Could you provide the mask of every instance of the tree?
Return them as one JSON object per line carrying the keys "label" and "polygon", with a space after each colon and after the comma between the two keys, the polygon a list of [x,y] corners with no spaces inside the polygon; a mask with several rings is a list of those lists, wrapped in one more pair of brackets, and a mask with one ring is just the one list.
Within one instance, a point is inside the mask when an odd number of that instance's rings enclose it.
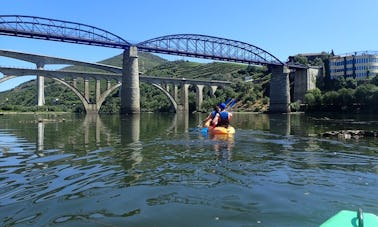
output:
{"label": "tree", "polygon": [[345,83],[345,87],[348,88],[355,89],[357,86],[357,80],[354,78],[348,77],[347,79],[346,77]]}
{"label": "tree", "polygon": [[316,100],[314,94],[310,93],[306,93],[304,97],[304,102],[310,106],[315,106],[316,101],[314,100]]}
{"label": "tree", "polygon": [[377,90],[374,92],[373,93],[369,102],[369,105],[370,103],[372,109],[377,110],[378,108],[378,90]]}
{"label": "tree", "polygon": [[346,79],[344,77],[340,76],[339,78],[333,80],[333,88],[334,90],[338,90],[342,88],[345,88],[346,86]]}
{"label": "tree", "polygon": [[322,59],[318,57],[316,57],[313,61],[309,62],[312,64],[310,65],[319,66],[324,66],[324,63]]}
{"label": "tree", "polygon": [[374,76],[370,81],[370,83],[374,84],[374,85],[378,86],[378,75]]}
{"label": "tree", "polygon": [[372,98],[373,94],[377,91],[378,91],[378,87],[376,85],[372,84],[363,84],[359,86],[358,86],[355,91],[355,98],[357,102],[365,105],[369,103]]}
{"label": "tree", "polygon": [[326,92],[323,96],[323,103],[326,105],[337,105],[338,97],[339,96],[338,92],[334,91],[330,91]]}
{"label": "tree", "polygon": [[305,65],[308,65],[309,64],[308,59],[304,56],[300,55],[296,55],[295,57],[294,55],[294,62],[297,63]]}
{"label": "tree", "polygon": [[339,99],[339,103],[343,106],[348,106],[352,105],[355,101],[354,90],[349,88],[343,88],[339,90],[338,89]]}
{"label": "tree", "polygon": [[304,101],[306,103],[311,107],[320,106],[322,102],[322,95],[320,89],[316,88],[311,90],[310,90],[305,94]]}

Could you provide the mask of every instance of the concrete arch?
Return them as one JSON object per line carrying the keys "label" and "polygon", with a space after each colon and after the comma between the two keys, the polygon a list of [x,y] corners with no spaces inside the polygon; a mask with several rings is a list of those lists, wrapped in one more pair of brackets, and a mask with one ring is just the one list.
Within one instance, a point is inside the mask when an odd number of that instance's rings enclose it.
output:
{"label": "concrete arch", "polygon": [[[121,86],[121,83],[118,83],[105,91],[101,96],[99,100],[98,100],[96,104],[97,104],[98,109],[99,111],[101,107],[106,98],[113,92]],[[177,111],[177,103],[174,99],[170,93],[161,86],[160,85],[155,83],[151,83],[151,85],[159,89],[160,90],[168,97],[172,104],[175,110],[176,113]]]}
{"label": "concrete arch", "polygon": [[121,83],[117,83],[119,84],[114,85],[105,91],[96,102],[98,109],[99,111],[101,107],[106,98],[113,92],[121,86]]}
{"label": "concrete arch", "polygon": [[5,76],[1,78],[0,79],[0,83],[4,82],[11,79],[17,77],[15,76]]}
{"label": "concrete arch", "polygon": [[72,90],[79,98],[83,104],[85,109],[87,113],[91,112],[93,113],[94,112],[98,113],[102,105],[105,100],[110,94],[121,86],[121,83],[116,84],[111,87],[101,94],[98,100],[97,99],[95,104],[89,103],[89,100],[86,99],[79,90],[63,80],[62,80],[58,78],[51,78],[56,81],[66,86]]}
{"label": "concrete arch", "polygon": [[[99,99],[97,101],[96,99],[96,104],[91,104],[83,95],[79,90],[72,85],[66,82],[66,81],[56,77],[48,77],[58,82],[67,87],[79,98],[83,105],[87,113],[90,112],[99,111],[103,103],[108,96],[117,89],[121,86],[121,83],[118,83],[112,86],[102,93]],[[174,98],[170,93],[157,83],[154,83],[144,82],[150,84],[155,87],[162,91],[169,99],[173,106],[175,110],[176,113],[178,109],[178,105]],[[26,75],[20,75],[16,76],[8,76],[1,78],[0,79],[0,83],[11,79],[16,77],[23,76],[28,76]]]}
{"label": "concrete arch", "polygon": [[[105,91],[101,96],[99,100],[98,100],[96,104],[97,104],[98,109],[99,111],[101,107],[106,98],[113,92],[121,86],[121,83],[118,83]],[[170,93],[161,86],[160,85],[155,83],[151,83],[151,85],[159,89],[160,90],[168,97],[172,104],[175,110],[176,113],[177,111],[177,103],[174,99]]]}
{"label": "concrete arch", "polygon": [[0,56],[6,57],[36,64],[38,66],[42,66],[50,64],[57,64],[77,66],[90,67],[88,68],[98,69],[111,72],[114,73],[120,73],[122,72],[122,68],[114,66],[102,64],[100,63],[94,63],[86,62],[75,60],[63,58],[36,54],[22,52],[6,50],[0,50]]}
{"label": "concrete arch", "polygon": [[87,99],[86,101],[86,98],[81,94],[79,90],[72,86],[68,83],[63,80],[62,80],[58,78],[52,77],[50,78],[64,85],[73,91],[79,98],[83,104],[86,111],[87,111],[87,113],[90,108],[89,107],[89,103]]}
{"label": "concrete arch", "polygon": [[176,113],[178,108],[178,107],[177,103],[173,97],[172,97],[170,93],[158,84],[154,83],[152,83],[153,86],[161,90],[169,99],[174,107],[175,111]]}
{"label": "concrete arch", "polygon": [[[83,104],[86,110],[89,110],[89,104],[87,100],[85,98],[80,92],[80,91],[63,80],[55,77],[49,77],[52,79],[64,85],[73,91],[79,98]],[[21,76],[28,76],[26,75],[20,75],[16,76],[7,76],[0,79],[0,83],[4,82],[13,78],[15,78]]]}

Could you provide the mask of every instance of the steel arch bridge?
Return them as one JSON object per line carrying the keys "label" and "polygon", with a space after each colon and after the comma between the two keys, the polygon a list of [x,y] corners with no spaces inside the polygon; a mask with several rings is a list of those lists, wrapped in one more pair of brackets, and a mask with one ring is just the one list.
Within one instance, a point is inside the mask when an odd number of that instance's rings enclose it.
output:
{"label": "steel arch bridge", "polygon": [[130,43],[121,37],[103,29],[84,24],[60,20],[39,17],[18,15],[0,15],[0,35],[4,35],[29,38],[56,41],[106,47],[124,49],[128,49],[132,46],[136,46],[140,51],[192,57],[251,64],[262,65],[284,65],[281,61],[270,53],[256,46],[244,42],[228,39],[210,36],[195,34],[185,34],[169,35],[147,40],[136,44]]}
{"label": "steel arch bridge", "polygon": [[149,52],[178,55],[193,57],[226,61],[230,61],[251,64],[266,64],[283,65],[283,63],[277,58],[268,52],[258,47],[247,43],[234,40],[203,35],[195,34],[177,34],[175,35],[168,35],[148,40],[137,44],[138,49]]}

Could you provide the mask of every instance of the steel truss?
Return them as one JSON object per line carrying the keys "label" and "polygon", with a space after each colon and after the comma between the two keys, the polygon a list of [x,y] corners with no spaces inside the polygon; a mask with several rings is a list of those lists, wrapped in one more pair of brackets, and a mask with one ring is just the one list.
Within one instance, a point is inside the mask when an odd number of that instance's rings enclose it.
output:
{"label": "steel truss", "polygon": [[176,35],[172,35],[164,36],[148,40],[137,44],[138,49],[150,52],[179,55],[191,57],[195,57],[225,61],[230,61],[251,64],[266,64],[283,65],[283,63],[277,58],[268,52],[258,47],[247,43],[234,40],[203,35],[195,34],[178,34]]}
{"label": "steel truss", "polygon": [[0,35],[4,35],[47,40],[99,46],[124,49],[128,49],[131,46],[135,46],[141,51],[193,57],[250,64],[269,65],[284,65],[280,60],[268,52],[258,47],[244,42],[228,39],[210,36],[195,34],[180,34],[163,36],[135,44],[131,44],[121,37],[102,29],[79,23],[31,16],[11,15],[0,15]]}
{"label": "steel truss", "polygon": [[15,15],[0,15],[0,35],[6,35],[38,39],[57,41],[91,45],[118,48],[126,48],[131,45],[119,36],[99,28],[83,24],[60,20],[39,17]]}

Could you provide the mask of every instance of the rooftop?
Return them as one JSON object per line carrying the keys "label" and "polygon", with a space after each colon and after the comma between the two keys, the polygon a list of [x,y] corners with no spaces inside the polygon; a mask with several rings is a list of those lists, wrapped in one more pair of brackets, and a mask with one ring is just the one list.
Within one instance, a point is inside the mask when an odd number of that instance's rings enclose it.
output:
{"label": "rooftop", "polygon": [[337,55],[333,56],[336,57],[340,57],[353,56],[357,56],[372,55],[378,55],[378,51],[371,51],[368,50],[364,51],[353,52]]}

